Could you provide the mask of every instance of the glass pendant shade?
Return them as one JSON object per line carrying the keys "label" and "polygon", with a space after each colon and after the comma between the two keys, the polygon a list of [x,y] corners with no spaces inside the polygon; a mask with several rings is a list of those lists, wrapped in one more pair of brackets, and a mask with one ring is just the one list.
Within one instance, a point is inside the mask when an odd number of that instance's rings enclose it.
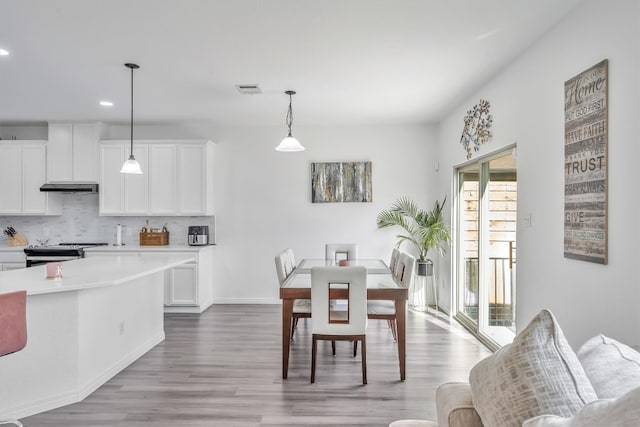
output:
{"label": "glass pendant shade", "polygon": [[128,159],[123,165],[120,171],[120,173],[131,174],[142,174],[141,166],[132,154]]}
{"label": "glass pendant shade", "polygon": [[305,147],[301,145],[299,141],[294,137],[293,138],[291,129],[293,121],[292,100],[292,95],[297,93],[294,91],[287,91],[285,92],[290,98],[286,119],[286,123],[288,128],[288,136],[284,138],[281,142],[275,149],[276,151],[285,152],[296,152],[305,150]]}
{"label": "glass pendant shade", "polygon": [[301,145],[299,141],[293,136],[289,135],[283,139],[279,145],[275,148],[277,151],[288,152],[292,152],[301,151],[305,150],[305,147]]}

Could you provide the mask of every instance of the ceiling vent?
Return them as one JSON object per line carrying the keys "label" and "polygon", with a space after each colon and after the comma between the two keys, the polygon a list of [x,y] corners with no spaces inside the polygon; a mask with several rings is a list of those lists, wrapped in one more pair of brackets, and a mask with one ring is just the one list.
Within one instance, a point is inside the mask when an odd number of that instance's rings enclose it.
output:
{"label": "ceiling vent", "polygon": [[258,84],[237,84],[235,86],[240,94],[250,95],[261,94],[263,93],[261,89]]}

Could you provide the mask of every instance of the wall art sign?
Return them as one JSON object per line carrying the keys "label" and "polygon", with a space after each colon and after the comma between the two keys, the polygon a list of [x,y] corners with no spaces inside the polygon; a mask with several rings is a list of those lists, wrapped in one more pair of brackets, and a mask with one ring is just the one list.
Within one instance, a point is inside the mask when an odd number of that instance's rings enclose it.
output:
{"label": "wall art sign", "polygon": [[565,163],[564,167],[565,185],[564,232],[564,256],[568,258],[603,264],[607,264],[608,248],[608,60],[604,60],[569,80],[565,82]]}
{"label": "wall art sign", "polygon": [[311,163],[312,199],[312,203],[359,202],[372,202],[372,185],[371,172],[372,166],[371,162],[330,162],[326,163]]}
{"label": "wall art sign", "polygon": [[489,113],[490,105],[489,101],[481,99],[471,110],[467,111],[467,114],[464,118],[464,126],[460,142],[467,153],[467,160],[472,159],[471,144],[475,152],[479,151],[480,145],[485,143],[491,138],[492,134],[490,130],[492,123],[492,115]]}

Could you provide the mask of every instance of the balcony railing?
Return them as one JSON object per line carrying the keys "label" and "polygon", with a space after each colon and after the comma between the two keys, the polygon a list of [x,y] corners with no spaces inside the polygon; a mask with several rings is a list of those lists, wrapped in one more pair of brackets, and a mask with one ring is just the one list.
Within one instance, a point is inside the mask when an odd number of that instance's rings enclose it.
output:
{"label": "balcony railing", "polygon": [[[489,258],[489,326],[503,326],[510,327],[515,325],[515,260],[507,258]],[[478,318],[478,258],[465,258],[465,288],[464,307],[466,315],[473,319],[477,322]]]}

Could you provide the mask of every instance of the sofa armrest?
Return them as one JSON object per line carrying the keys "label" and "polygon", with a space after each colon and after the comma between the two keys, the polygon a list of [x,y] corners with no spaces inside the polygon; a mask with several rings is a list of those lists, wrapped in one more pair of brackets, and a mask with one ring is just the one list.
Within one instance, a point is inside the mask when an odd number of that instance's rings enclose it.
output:
{"label": "sofa armrest", "polygon": [[473,405],[470,387],[468,383],[444,383],[437,388],[436,393],[436,407],[437,411],[438,427],[483,427],[483,424]]}

